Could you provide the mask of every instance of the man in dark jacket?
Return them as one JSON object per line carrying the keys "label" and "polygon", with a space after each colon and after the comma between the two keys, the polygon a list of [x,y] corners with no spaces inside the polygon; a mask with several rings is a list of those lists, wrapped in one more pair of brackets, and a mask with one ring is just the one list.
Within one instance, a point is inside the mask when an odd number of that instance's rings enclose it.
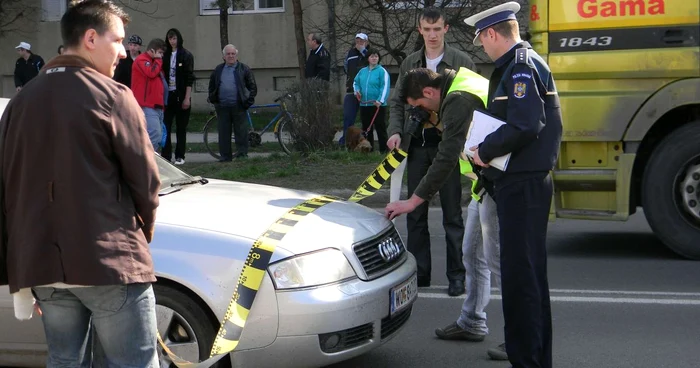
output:
{"label": "man in dark jacket", "polygon": [[[252,72],[249,67],[238,60],[238,51],[234,45],[229,44],[224,47],[223,51],[224,63],[218,65],[210,76],[208,101],[216,106],[218,121],[218,137],[221,162],[230,161],[234,158],[248,158],[248,127],[246,115],[246,110],[253,105],[257,94],[257,86]],[[231,129],[233,125],[237,152],[232,157],[231,142]]]}
{"label": "man in dark jacket", "polygon": [[127,57],[120,60],[118,65],[115,71],[114,80],[119,82],[131,88],[132,70],[134,61],[141,53],[142,39],[137,35],[131,35],[127,45]]}
{"label": "man in dark jacket", "polygon": [[0,122],[0,284],[8,284],[15,302],[17,319],[31,319],[35,300],[41,314],[48,350],[47,366],[81,366],[158,367],[155,297],[151,283],[156,281],[149,245],[153,235],[160,183],[155,154],[146,133],[144,116],[130,89],[112,79],[117,60],[126,56],[121,41],[128,16],[110,1],[86,0],[70,7],[61,18],[61,26],[66,53],[56,57],[8,104]]}
{"label": "man in dark jacket", "polygon": [[348,128],[354,124],[359,107],[359,102],[355,95],[353,86],[354,80],[359,70],[368,65],[368,59],[369,45],[368,36],[363,33],[358,33],[355,38],[355,45],[348,50],[344,62],[344,68],[346,75],[346,94],[343,103],[343,135],[339,140],[340,145],[345,145],[345,134]]}
{"label": "man in dark jacket", "polygon": [[310,50],[309,56],[306,63],[305,76],[308,79],[316,78],[327,81],[330,81],[330,53],[323,44],[320,36],[316,33],[310,33],[307,37],[307,45]]}
{"label": "man in dark jacket", "polygon": [[[399,147],[408,153],[406,165],[409,197],[413,194],[434,161],[443,133],[443,126],[435,117],[421,122],[417,127],[411,124],[408,112],[410,106],[403,101],[396,89],[389,103],[390,109],[390,118],[388,132],[389,138],[387,145],[390,150]],[[461,66],[475,71],[475,65],[470,57],[465,53],[447,45],[444,40],[444,36],[448,29],[444,16],[439,9],[425,8],[419,20],[419,30],[424,40],[425,46],[406,57],[402,63],[396,85],[400,87],[402,76],[411,69],[423,67],[439,73],[447,69],[458,70]],[[462,248],[464,229],[461,204],[462,192],[459,169],[456,164],[452,173],[439,189],[445,233],[447,253],[446,275],[449,282],[448,295],[455,296],[465,293],[465,268],[462,261]],[[428,203],[424,202],[413,211],[407,214],[407,248],[416,258],[418,266],[418,287],[429,286],[431,281],[431,244],[428,226]]]}
{"label": "man in dark jacket", "polygon": [[44,60],[38,55],[32,53],[30,44],[26,42],[21,42],[16,48],[20,57],[17,59],[14,74],[14,78],[16,89],[19,92],[32,78],[36,77],[40,70],[45,64]]}
{"label": "man in dark jacket", "polygon": [[191,52],[184,48],[182,35],[175,27],[166,32],[166,51],[163,58],[163,69],[168,85],[168,104],[165,111],[164,120],[167,132],[166,142],[162,150],[162,157],[168,160],[172,160],[172,146],[171,137],[173,120],[175,120],[177,142],[175,152],[175,165],[181,165],[185,163],[186,135],[191,109],[191,94],[195,79],[194,70],[194,58]]}

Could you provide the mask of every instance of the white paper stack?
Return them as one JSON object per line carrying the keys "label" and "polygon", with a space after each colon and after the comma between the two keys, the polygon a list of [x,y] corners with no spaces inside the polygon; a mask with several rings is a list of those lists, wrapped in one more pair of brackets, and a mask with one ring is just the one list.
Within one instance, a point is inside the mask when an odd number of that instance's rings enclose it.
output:
{"label": "white paper stack", "polygon": [[[502,125],[506,123],[481,111],[477,110],[473,114],[473,119],[469,128],[464,148],[464,153],[473,159],[474,151],[469,151],[470,147],[477,146],[484,141],[484,138],[496,130]],[[495,158],[487,164],[504,172],[507,168],[511,153]]]}

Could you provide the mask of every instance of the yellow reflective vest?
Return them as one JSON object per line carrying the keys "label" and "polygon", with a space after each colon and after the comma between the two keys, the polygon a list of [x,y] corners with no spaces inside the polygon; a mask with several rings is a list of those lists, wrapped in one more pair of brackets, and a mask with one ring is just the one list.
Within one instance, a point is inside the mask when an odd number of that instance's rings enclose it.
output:
{"label": "yellow reflective vest", "polygon": [[[455,75],[455,77],[447,93],[448,94],[455,91],[462,91],[470,93],[480,98],[486,108],[488,99],[489,81],[488,79],[467,68],[461,67]],[[474,177],[471,163],[467,160],[466,155],[462,153],[459,160],[461,174],[472,178],[472,185],[471,190],[473,199],[480,201],[480,196],[478,193],[477,186],[480,187],[478,180]]]}

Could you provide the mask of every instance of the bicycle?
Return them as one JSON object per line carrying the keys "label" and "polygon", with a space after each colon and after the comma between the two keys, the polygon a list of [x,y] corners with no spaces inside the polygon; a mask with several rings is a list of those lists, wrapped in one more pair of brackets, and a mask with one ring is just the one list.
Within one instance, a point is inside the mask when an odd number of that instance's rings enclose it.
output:
{"label": "bicycle", "polygon": [[[284,100],[291,98],[291,94],[285,94],[275,99],[273,104],[255,105],[251,106],[246,112],[249,128],[250,128],[248,138],[250,148],[256,147],[262,144],[262,135],[274,126],[273,130],[274,135],[284,152],[289,155],[294,151],[294,142],[292,134],[290,133],[293,120],[292,114],[288,111]],[[221,158],[218,151],[212,144],[218,143],[218,121],[215,110],[210,112],[211,117],[207,121],[203,129],[203,138],[205,146],[210,155],[217,159]],[[269,123],[259,131],[255,131],[250,113],[250,109],[265,108],[273,108],[276,107],[280,109],[277,115],[271,119]],[[210,132],[217,139],[210,143],[209,138]],[[235,142],[235,135],[232,133],[231,141]]]}

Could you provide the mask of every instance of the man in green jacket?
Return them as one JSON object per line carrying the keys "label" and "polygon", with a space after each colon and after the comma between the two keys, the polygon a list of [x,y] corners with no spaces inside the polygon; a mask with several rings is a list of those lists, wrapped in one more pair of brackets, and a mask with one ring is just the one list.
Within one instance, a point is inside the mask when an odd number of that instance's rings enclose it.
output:
{"label": "man in green jacket", "polygon": [[[429,187],[437,188],[430,195],[439,190],[446,238],[447,258],[446,274],[449,281],[448,294],[454,297],[465,293],[465,270],[462,260],[462,244],[464,233],[464,225],[461,206],[462,191],[456,155],[450,167],[442,166],[433,170],[446,170],[450,173],[437,182],[432,175],[425,178],[438,153],[438,146],[446,135],[443,128],[444,124],[433,113],[431,118],[420,122],[417,127],[411,123],[409,111],[410,106],[400,94],[400,88],[396,88],[389,103],[390,115],[387,146],[389,150],[400,148],[408,153],[407,160],[408,197],[416,194],[427,201],[429,196],[425,190]],[[448,46],[443,39],[449,27],[445,22],[445,16],[437,8],[426,8],[421,15],[418,29],[423,38],[425,45],[419,50],[411,54],[402,62],[396,86],[402,86],[402,78],[408,70],[419,68],[425,68],[440,73],[448,69],[458,70],[461,66],[475,71],[475,64],[467,54]],[[431,278],[431,267],[430,236],[428,228],[428,202],[426,201],[407,213],[407,249],[415,256],[418,266],[418,287],[430,286]],[[423,185],[418,185],[426,181],[431,182]]]}

